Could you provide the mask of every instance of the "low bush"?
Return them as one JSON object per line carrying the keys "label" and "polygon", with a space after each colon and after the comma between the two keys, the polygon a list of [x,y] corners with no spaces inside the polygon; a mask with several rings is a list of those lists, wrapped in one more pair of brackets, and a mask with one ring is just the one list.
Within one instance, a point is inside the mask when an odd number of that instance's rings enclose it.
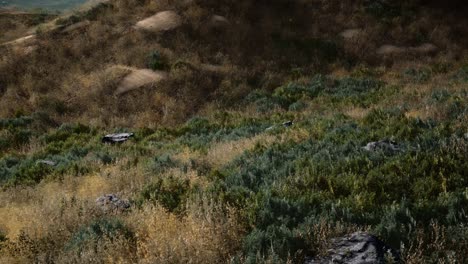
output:
{"label": "low bush", "polygon": [[74,233],[65,247],[69,251],[75,251],[79,254],[87,247],[93,248],[97,248],[99,243],[104,243],[104,239],[107,239],[111,241],[119,238],[128,241],[130,245],[135,239],[135,235],[132,230],[128,227],[121,221],[115,218],[111,218],[107,219],[105,218],[103,219],[99,219],[94,221],[88,225],[84,226],[75,233]]}
{"label": "low bush", "polygon": [[154,51],[150,53],[150,54],[147,58],[147,63],[146,61],[147,68],[154,70],[167,70],[168,68],[168,64],[166,60],[161,54],[161,53],[157,51]]}
{"label": "low bush", "polygon": [[402,8],[399,4],[398,1],[384,0],[368,0],[365,4],[365,9],[367,13],[379,19],[392,19],[392,18],[400,16],[402,13]]}
{"label": "low bush", "polygon": [[456,73],[454,77],[455,80],[463,82],[468,82],[468,65],[464,65],[466,66],[461,67]]}
{"label": "low bush", "polygon": [[178,163],[172,159],[170,155],[166,154],[162,154],[164,155],[157,156],[150,160],[149,167],[150,171],[157,173],[161,173],[170,168],[177,167]]}
{"label": "low bush", "polygon": [[406,69],[403,73],[403,77],[409,81],[415,83],[425,83],[430,80],[432,76],[432,72],[431,69],[425,68],[420,68],[418,69],[412,68],[408,69]]}
{"label": "low bush", "polygon": [[145,187],[140,193],[137,203],[141,205],[146,201],[159,204],[167,210],[171,212],[182,212],[184,209],[186,197],[187,193],[189,189],[189,181],[184,179],[177,178],[172,176],[167,176],[169,177],[155,179],[155,181]]}

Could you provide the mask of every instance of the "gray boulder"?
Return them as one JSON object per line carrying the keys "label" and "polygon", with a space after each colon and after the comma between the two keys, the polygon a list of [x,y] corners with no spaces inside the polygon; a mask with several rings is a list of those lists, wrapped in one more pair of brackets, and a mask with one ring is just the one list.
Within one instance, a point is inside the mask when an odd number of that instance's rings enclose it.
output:
{"label": "gray boulder", "polygon": [[370,264],[391,263],[399,263],[399,258],[398,254],[383,242],[376,237],[366,232],[357,232],[346,236],[332,239],[331,244],[326,256],[317,258],[306,259],[305,264],[345,263],[348,264]]}
{"label": "gray boulder", "polygon": [[129,139],[134,136],[134,133],[117,133],[115,134],[110,134],[106,135],[102,138],[102,142],[105,143],[119,143],[127,141]]}
{"label": "gray boulder", "polygon": [[130,205],[129,201],[124,199],[120,199],[119,197],[114,194],[106,194],[96,199],[96,205],[104,212],[122,212],[129,209]]}

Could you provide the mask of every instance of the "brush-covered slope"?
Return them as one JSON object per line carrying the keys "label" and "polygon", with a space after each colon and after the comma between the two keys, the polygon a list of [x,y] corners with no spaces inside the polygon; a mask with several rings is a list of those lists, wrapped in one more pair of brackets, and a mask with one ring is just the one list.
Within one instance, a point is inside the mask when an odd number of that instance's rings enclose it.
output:
{"label": "brush-covered slope", "polygon": [[[468,255],[468,165],[468,64],[466,31],[467,19],[453,6],[417,1],[132,1],[107,1],[91,8],[47,22],[24,34],[11,30],[0,48],[0,263],[278,263],[302,263],[309,258],[324,255],[330,238],[362,230],[376,235],[398,252],[402,261],[409,263],[465,263]],[[134,137],[121,144],[104,144],[101,140],[105,133],[134,132]],[[123,208],[96,199],[104,194],[114,194],[123,201]]]}

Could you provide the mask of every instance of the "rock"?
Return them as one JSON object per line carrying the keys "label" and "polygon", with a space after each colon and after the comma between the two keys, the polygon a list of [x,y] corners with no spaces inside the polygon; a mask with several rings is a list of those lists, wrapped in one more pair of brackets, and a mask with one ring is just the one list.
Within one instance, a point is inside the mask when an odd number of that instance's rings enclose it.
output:
{"label": "rock", "polygon": [[409,51],[415,53],[419,55],[428,55],[437,53],[438,49],[439,48],[435,45],[430,43],[425,43],[419,46],[409,48]]}
{"label": "rock", "polygon": [[288,122],[284,122],[282,125],[285,127],[289,127],[293,125],[293,121],[286,121]]}
{"label": "rock", "polygon": [[153,85],[165,80],[168,76],[166,72],[160,71],[154,71],[147,69],[135,69],[122,80],[115,91],[115,95],[121,95],[130,91],[149,85]]}
{"label": "rock", "polygon": [[[293,125],[293,121],[288,121],[284,122],[280,125],[287,128],[292,126]],[[265,131],[269,131],[279,127],[281,126],[276,124],[274,125],[273,125],[265,129]]]}
{"label": "rock", "polygon": [[395,151],[399,151],[400,149],[397,144],[397,143],[391,140],[380,140],[382,141],[370,142],[364,147],[362,148],[368,151],[386,150]]}
{"label": "rock", "polygon": [[106,135],[102,138],[102,142],[105,143],[117,143],[124,142],[131,138],[132,137],[134,137],[134,133],[118,133],[114,134],[110,134]]}
{"label": "rock", "polygon": [[395,262],[399,261],[399,255],[392,249],[376,237],[365,232],[357,232],[346,236],[332,239],[330,247],[328,251],[327,256],[318,258],[310,258],[304,262],[307,264],[314,264],[337,263],[362,264],[370,264],[387,263],[388,258],[392,258]]}
{"label": "rock", "polygon": [[392,55],[396,55],[401,54],[407,51],[407,48],[404,47],[400,47],[392,45],[384,45],[377,49],[376,53],[379,55],[388,56]]}
{"label": "rock", "polygon": [[49,160],[39,160],[35,162],[37,163],[35,164],[44,164],[50,166],[56,166],[57,164],[56,162]]}
{"label": "rock", "polygon": [[121,199],[117,196],[114,194],[106,194],[96,199],[96,204],[102,211],[107,212],[121,212],[129,209],[130,207],[130,202],[127,200]]}
{"label": "rock", "polygon": [[172,11],[164,11],[158,13],[155,15],[140,21],[135,25],[135,28],[154,32],[158,33],[172,30],[182,25],[183,20],[178,14]]}
{"label": "rock", "polygon": [[361,33],[362,35],[362,30],[360,29],[347,29],[338,35],[347,40],[357,38]]}

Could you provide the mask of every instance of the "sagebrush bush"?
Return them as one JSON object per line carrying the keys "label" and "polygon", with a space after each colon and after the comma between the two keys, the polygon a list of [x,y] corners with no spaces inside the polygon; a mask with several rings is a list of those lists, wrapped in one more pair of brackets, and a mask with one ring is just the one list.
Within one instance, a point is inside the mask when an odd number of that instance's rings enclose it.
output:
{"label": "sagebrush bush", "polygon": [[140,194],[138,198],[138,203],[142,204],[143,202],[148,201],[155,203],[158,203],[162,206],[167,210],[171,212],[177,211],[181,212],[184,210],[186,195],[189,190],[189,181],[184,179],[180,179],[172,176],[169,176],[164,178],[155,180],[151,183],[144,187]]}

